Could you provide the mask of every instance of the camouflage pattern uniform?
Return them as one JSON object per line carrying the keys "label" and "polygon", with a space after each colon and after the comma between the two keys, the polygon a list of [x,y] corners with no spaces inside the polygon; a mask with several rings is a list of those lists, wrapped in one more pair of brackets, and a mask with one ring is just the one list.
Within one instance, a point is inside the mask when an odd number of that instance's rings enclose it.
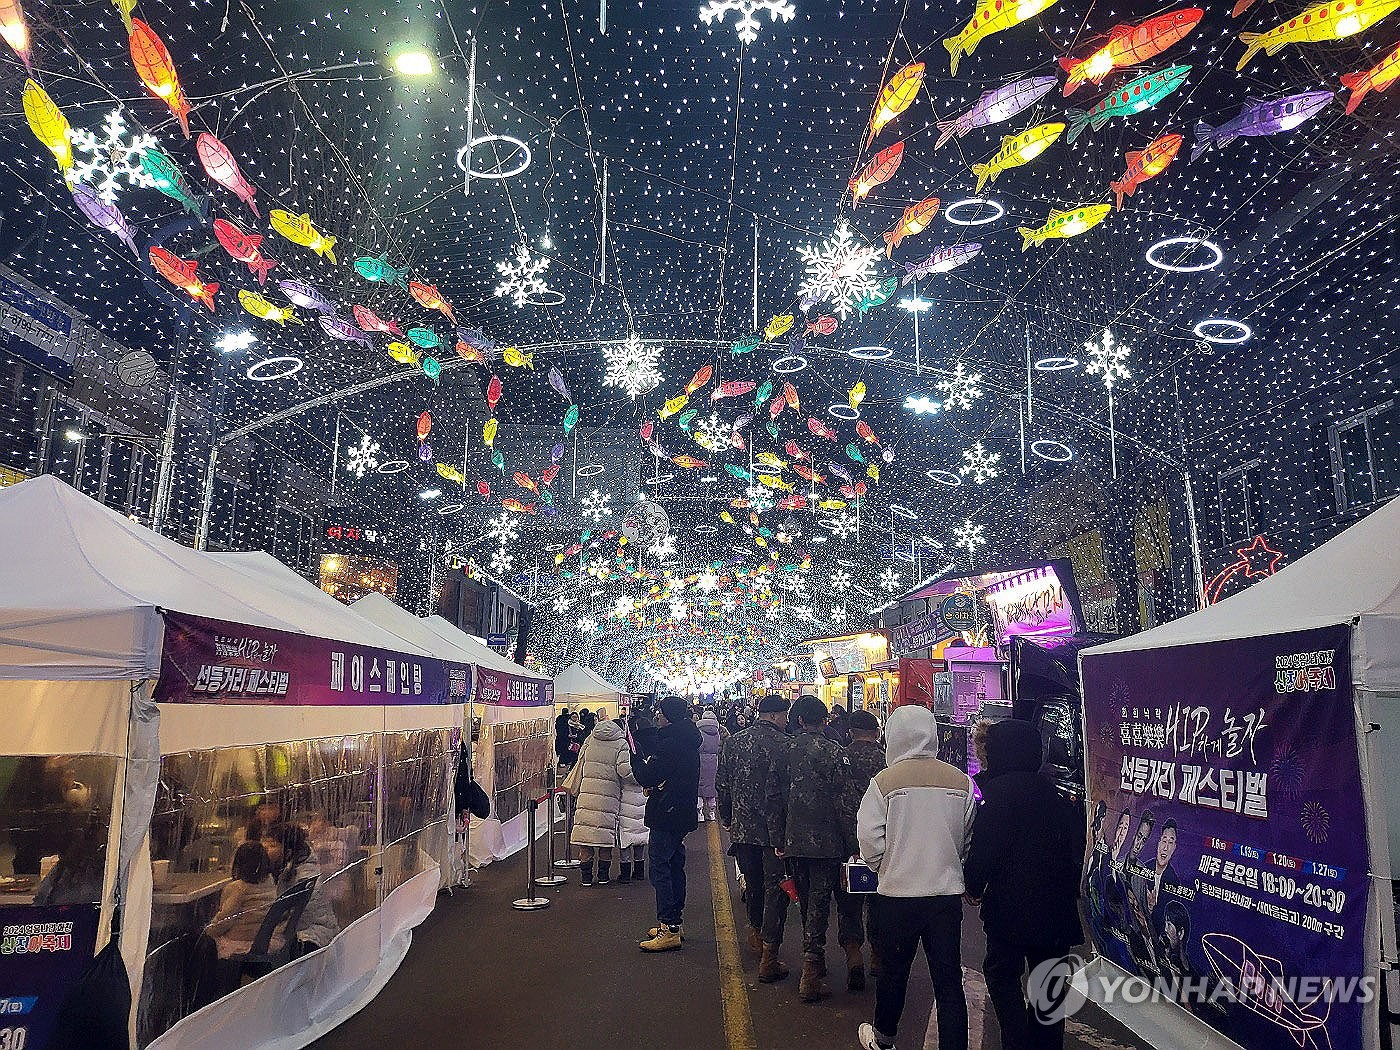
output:
{"label": "camouflage pattern uniform", "polygon": [[767,787],[767,811],[770,840],[775,848],[782,850],[797,887],[804,930],[804,957],[824,963],[826,936],[832,901],[839,879],[841,861],[856,851],[854,810],[848,814],[850,763],[844,749],[823,736],[820,729],[803,729],[791,739],[787,748],[775,756]]}
{"label": "camouflage pattern uniform", "polygon": [[[886,767],[885,749],[880,743],[855,740],[845,748],[850,765],[850,774],[846,785],[847,797],[848,831],[854,841],[855,836],[856,813],[872,778]],[[838,942],[843,947],[863,945],[865,938],[865,913],[868,894],[849,894],[837,884]]]}
{"label": "camouflage pattern uniform", "polygon": [[789,741],[782,728],[761,720],[728,738],[722,749],[716,781],[719,817],[731,832],[731,850],[744,877],[746,910],[751,928],[761,931],[763,941],[774,946],[781,944],[790,900],[780,885],[785,873],[782,862],[771,849],[766,810],[766,789],[774,755],[787,749]]}

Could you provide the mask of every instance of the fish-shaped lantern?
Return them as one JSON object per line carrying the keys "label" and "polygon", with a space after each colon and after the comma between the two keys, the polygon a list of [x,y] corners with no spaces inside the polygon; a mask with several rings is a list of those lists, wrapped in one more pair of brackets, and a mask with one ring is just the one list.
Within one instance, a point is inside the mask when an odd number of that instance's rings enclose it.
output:
{"label": "fish-shaped lantern", "polygon": [[89,187],[78,182],[69,187],[74,201],[78,208],[93,225],[121,239],[132,251],[139,261],[141,255],[134,238],[134,232],[117,206],[104,201]]}
{"label": "fish-shaped lantern", "polygon": [[938,122],[939,136],[935,145],[935,150],[954,137],[959,137],[976,128],[993,125],[1010,119],[1037,103],[1057,85],[1057,78],[1053,76],[1023,78],[984,92],[973,106],[955,118]]}
{"label": "fish-shaped lantern", "polygon": [[357,273],[368,281],[406,287],[404,272],[392,266],[388,261],[387,252],[377,257],[364,256],[356,259],[353,265]]}
{"label": "fish-shaped lantern", "polygon": [[1239,137],[1255,137],[1268,136],[1293,129],[1310,119],[1331,103],[1334,97],[1330,91],[1317,90],[1290,95],[1275,100],[1248,104],[1232,119],[1216,128],[1200,121],[1195,128],[1191,159],[1195,161],[1211,146],[1225,146]]}
{"label": "fish-shaped lantern", "polygon": [[504,455],[498,450],[492,452],[491,462],[503,475],[505,471]]}
{"label": "fish-shaped lantern", "polygon": [[152,145],[143,150],[140,157],[140,165],[144,173],[151,178],[155,189],[176,202],[197,219],[203,222],[208,209],[209,198],[193,191],[180,168],[160,147]]}
{"label": "fish-shaped lantern", "polygon": [[484,498],[489,498],[491,491],[489,484],[484,481],[478,481],[476,487],[479,494]]}
{"label": "fish-shaped lantern", "polygon": [[354,324],[334,316],[323,314],[318,317],[318,321],[324,332],[330,337],[339,341],[354,342],[368,347],[372,345],[364,333]]}
{"label": "fish-shaped lantern", "polygon": [[129,34],[129,48],[136,72],[147,88],[170,109],[179,122],[186,140],[190,137],[188,120],[190,106],[184,94],[170,54],[160,37],[145,22],[132,18]]}
{"label": "fish-shaped lantern", "polygon": [[417,419],[416,424],[416,433],[417,439],[420,444],[424,442],[431,432],[433,422],[431,414],[425,410]]}
{"label": "fish-shaped lantern", "polygon": [[737,479],[746,481],[750,480],[750,474],[743,468],[733,464],[725,464],[724,468],[729,474]]}
{"label": "fish-shaped lantern", "polygon": [[809,458],[803,449],[798,445],[796,441],[790,439],[786,442],[785,451],[789,456],[796,460],[801,460]]}
{"label": "fish-shaped lantern", "polygon": [[708,466],[707,462],[686,454],[675,457],[670,461],[674,464],[685,469],[696,469]]}
{"label": "fish-shaped lantern", "polygon": [[449,482],[461,485],[465,483],[465,477],[455,466],[438,462],[435,466],[436,471],[440,477]]}
{"label": "fish-shaped lantern", "polygon": [[762,452],[755,456],[756,461],[775,470],[781,471],[786,468],[788,464],[779,457],[770,452]]}
{"label": "fish-shaped lantern", "polygon": [[955,76],[962,54],[971,56],[983,39],[1016,26],[1043,12],[1055,4],[1058,0],[1021,0],[1017,3],[987,2],[979,0],[974,15],[959,33],[942,41],[950,56],[950,74]]}
{"label": "fish-shaped lantern", "polygon": [[904,263],[905,271],[900,283],[905,285],[936,273],[948,272],[969,262],[981,252],[982,246],[977,243],[963,243],[937,249],[926,258],[916,263]]}
{"label": "fish-shaped lantern", "polygon": [[245,264],[256,278],[260,286],[265,284],[269,270],[278,264],[278,260],[264,257],[259,249],[264,239],[262,235],[249,234],[230,221],[223,219],[215,219],[212,224],[216,238],[232,259]]}
{"label": "fish-shaped lantern", "polygon": [[1066,96],[1072,95],[1086,82],[1097,85],[1115,70],[1144,64],[1185,38],[1199,23],[1204,13],[1201,8],[1182,8],[1155,16],[1137,25],[1127,24],[1113,27],[1105,44],[1084,58],[1062,57],[1058,61],[1068,76],[1062,92]]}
{"label": "fish-shaped lantern", "polygon": [[27,69],[32,68],[30,59],[31,39],[20,0],[0,0],[0,35],[20,59]]}
{"label": "fish-shaped lantern", "polygon": [[533,370],[533,353],[523,353],[514,346],[507,346],[502,351],[502,358],[508,366]]}
{"label": "fish-shaped lantern", "polygon": [[498,376],[492,375],[488,383],[486,391],[486,398],[489,410],[494,411],[496,405],[502,396],[503,388],[502,382]]}
{"label": "fish-shaped lantern", "polygon": [[988,162],[972,164],[972,170],[977,179],[976,192],[980,193],[984,187],[1006,170],[1026,164],[1038,157],[1057,141],[1065,129],[1065,124],[1058,122],[1047,122],[1033,127],[1021,133],[1004,137],[998,150]]}
{"label": "fish-shaped lantern", "polygon": [[764,382],[755,395],[754,404],[755,410],[760,407],[771,397],[774,387],[773,382],[770,380]]}
{"label": "fish-shaped lantern", "polygon": [[654,421],[648,420],[643,423],[639,429],[640,438],[644,441],[651,441],[655,426]]}
{"label": "fish-shaped lantern", "polygon": [[132,12],[136,4],[136,0],[111,0],[112,4],[117,10],[123,22],[125,30],[130,34],[132,27]]}
{"label": "fish-shaped lantern", "polygon": [[319,230],[313,223],[308,212],[298,215],[282,209],[272,209],[268,215],[272,228],[283,237],[294,244],[306,248],[327,259],[332,265],[336,264],[334,249],[337,239]]}
{"label": "fish-shaped lantern", "polygon": [[422,370],[425,376],[430,379],[436,381],[440,375],[442,366],[439,360],[430,356],[426,356],[422,359],[421,366]]}
{"label": "fish-shaped lantern", "polygon": [[878,464],[874,462],[869,462],[866,467],[867,476],[871,478],[874,482],[878,483],[880,478],[880,470]]}
{"label": "fish-shaped lantern", "polygon": [[455,349],[459,357],[468,362],[484,366],[488,364],[485,356],[481,351],[464,340],[459,339],[455,345]]}
{"label": "fish-shaped lantern", "polygon": [[763,335],[765,341],[774,341],[789,331],[793,325],[796,318],[791,314],[776,315],[770,319],[764,330]]}
{"label": "fish-shaped lantern", "polygon": [[862,318],[869,310],[887,303],[899,286],[899,281],[898,277],[888,277],[875,290],[863,293],[855,303],[856,308]]}
{"label": "fish-shaped lantern", "polygon": [[245,289],[239,291],[238,298],[244,310],[255,317],[282,325],[289,321],[296,324],[304,323],[290,307],[280,307],[265,298],[262,294]]}
{"label": "fish-shaped lantern", "polygon": [[256,216],[261,217],[254,198],[256,189],[244,176],[233,154],[221,140],[205,131],[196,136],[196,150],[203,168],[210,179],[232,193],[246,204]]}
{"label": "fish-shaped lantern", "polygon": [[1139,77],[1114,90],[1087,111],[1072,108],[1065,111],[1069,124],[1066,140],[1072,143],[1084,129],[1091,125],[1097,131],[1113,118],[1131,116],[1142,112],[1156,105],[1183,85],[1192,67],[1188,65],[1175,65]]}
{"label": "fish-shaped lantern", "polygon": [[787,405],[795,411],[800,411],[800,400],[796,389],[791,382],[785,381],[783,385],[782,394]]}
{"label": "fish-shaped lantern", "polygon": [[483,427],[483,442],[489,447],[493,446],[495,438],[497,434],[499,425],[497,420],[494,417],[487,420]]}
{"label": "fish-shaped lantern", "polygon": [[883,237],[885,241],[887,258],[891,257],[893,249],[899,246],[904,238],[916,235],[924,230],[935,216],[940,205],[940,198],[932,197],[905,208],[903,214],[892,229],[884,232]]}
{"label": "fish-shaped lantern", "polygon": [[679,426],[684,430],[689,431],[692,422],[698,414],[698,409],[691,408],[682,413],[677,420]]}
{"label": "fish-shaped lantern", "polygon": [[850,485],[853,481],[852,477],[849,472],[843,465],[828,461],[827,464],[828,471],[834,475],[844,480]]}
{"label": "fish-shaped lantern", "polygon": [[719,383],[710,396],[712,402],[725,398],[745,395],[754,390],[757,384],[751,380],[733,380]]}
{"label": "fish-shaped lantern", "polygon": [[857,176],[849,181],[848,186],[852,194],[853,208],[875,188],[891,179],[901,163],[904,149],[904,142],[900,141],[886,148],[872,158]]}
{"label": "fish-shaped lantern", "polygon": [[713,370],[711,365],[705,365],[695,373],[685,389],[686,394],[694,394],[709,382],[712,376]]}
{"label": "fish-shaped lantern", "polygon": [[539,490],[537,484],[530,476],[522,472],[516,471],[513,476],[513,481],[519,486],[537,494]]}
{"label": "fish-shaped lantern", "polygon": [[1066,209],[1053,209],[1044,224],[1034,229],[1022,227],[1017,230],[1023,238],[1022,252],[1034,245],[1039,246],[1049,239],[1074,237],[1085,232],[1101,223],[1113,207],[1108,204],[1079,205]]}
{"label": "fish-shaped lantern", "polygon": [[277,282],[277,287],[295,305],[324,314],[336,314],[336,308],[316,287],[307,282],[288,279]]}
{"label": "fish-shaped lantern", "polygon": [[407,331],[406,338],[415,345],[423,349],[433,349],[440,345],[440,338],[433,330],[421,327],[415,327]]}
{"label": "fish-shaped lantern", "polygon": [[924,82],[925,66],[924,62],[915,62],[901,68],[885,85],[878,96],[865,148],[870,146],[879,132],[908,108],[916,98]]}
{"label": "fish-shaped lantern", "polygon": [[667,400],[658,412],[659,418],[666,419],[680,412],[689,401],[689,396],[684,394]]}
{"label": "fish-shaped lantern", "polygon": [[751,353],[762,343],[763,339],[761,335],[757,335],[735,342],[731,348],[731,355],[736,356]]}
{"label": "fish-shaped lantern", "polygon": [[1271,56],[1286,45],[1337,40],[1356,35],[1400,8],[1400,0],[1331,0],[1309,8],[1264,33],[1240,33],[1240,41],[1246,44],[1246,49],[1235,69],[1241,72],[1261,50]]}
{"label": "fish-shaped lantern", "polygon": [[857,423],[855,428],[858,435],[862,440],[876,445],[880,444],[878,437],[869,424],[862,420]]}
{"label": "fish-shaped lantern", "polygon": [[805,331],[806,335],[816,335],[825,336],[833,334],[839,325],[836,318],[828,315],[824,315],[806,325]]}
{"label": "fish-shaped lantern", "polygon": [[502,506],[507,510],[518,513],[531,514],[536,514],[534,503],[524,504],[513,498],[502,499]]}
{"label": "fish-shaped lantern", "polygon": [[153,268],[170,283],[206,306],[211,313],[215,311],[214,297],[221,286],[217,283],[205,283],[197,277],[197,261],[182,259],[160,246],[151,246],[148,252],[148,257]]}
{"label": "fish-shaped lantern", "polygon": [[866,387],[863,381],[859,381],[848,391],[848,403],[851,409],[858,410],[867,392]]}
{"label": "fish-shaped lantern", "polygon": [[551,367],[548,372],[547,376],[550,387],[563,398],[568,401],[573,401],[572,397],[562,375],[556,367]]}
{"label": "fish-shaped lantern", "polygon": [[413,346],[405,343],[396,341],[388,343],[387,351],[394,360],[400,363],[413,366],[419,366],[422,357]]}
{"label": "fish-shaped lantern", "polygon": [[445,315],[455,325],[455,318],[451,304],[442,295],[436,286],[411,280],[408,285],[408,289],[413,298],[427,309],[439,311]]}
{"label": "fish-shaped lantern", "polygon": [[1350,114],[1355,111],[1363,97],[1372,91],[1384,92],[1400,75],[1400,45],[1396,45],[1383,60],[1368,69],[1342,75],[1341,82],[1351,93],[1345,111]]}
{"label": "fish-shaped lantern", "polygon": [[824,483],[825,479],[824,475],[819,474],[810,467],[800,464],[794,464],[794,471],[806,480],[815,484],[819,484]]}
{"label": "fish-shaped lantern", "polygon": [[1126,155],[1127,171],[1117,180],[1110,182],[1109,187],[1116,197],[1115,208],[1121,210],[1125,195],[1132,196],[1140,184],[1162,173],[1175,158],[1184,141],[1181,134],[1166,134],[1156,138],[1141,151],[1129,151]]}
{"label": "fish-shaped lantern", "polygon": [[829,427],[814,418],[809,417],[807,424],[809,431],[818,436],[820,436],[832,441],[837,441],[837,434]]}
{"label": "fish-shaped lantern", "polygon": [[570,433],[578,423],[580,415],[579,409],[576,404],[571,404],[564,416],[562,422],[562,427],[566,435]]}
{"label": "fish-shaped lantern", "polygon": [[554,463],[543,471],[540,476],[540,485],[545,486],[549,486],[556,480],[562,469],[560,464]]}
{"label": "fish-shaped lantern", "polygon": [[866,462],[863,454],[857,445],[853,443],[848,443],[844,450],[848,457],[857,462],[862,463]]}
{"label": "fish-shaped lantern", "polygon": [[38,141],[52,153],[60,171],[67,172],[73,167],[74,161],[71,143],[71,126],[66,118],[44,89],[32,79],[26,79],[22,94],[22,102],[27,122]]}
{"label": "fish-shaped lantern", "polygon": [[404,334],[399,325],[392,321],[382,319],[372,310],[362,305],[352,304],[352,313],[356,322],[364,332],[375,332],[404,338]]}

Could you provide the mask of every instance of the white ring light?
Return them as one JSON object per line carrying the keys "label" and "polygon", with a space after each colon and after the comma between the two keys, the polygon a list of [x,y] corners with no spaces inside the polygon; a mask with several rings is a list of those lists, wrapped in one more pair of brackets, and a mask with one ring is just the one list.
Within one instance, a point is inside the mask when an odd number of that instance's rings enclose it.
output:
{"label": "white ring light", "polygon": [[[247,368],[246,375],[248,379],[260,382],[268,382],[287,378],[296,374],[304,368],[304,362],[301,358],[293,356],[279,356],[265,359],[255,363]],[[284,365],[283,371],[265,374],[259,370],[270,366]]]}
{"label": "white ring light", "polygon": [[[1227,318],[1214,317],[1201,320],[1194,325],[1193,332],[1197,337],[1207,342],[1219,344],[1239,344],[1249,340],[1253,333],[1251,328],[1243,322]],[[1207,334],[1210,328],[1222,329],[1231,334]]]}
{"label": "white ring light", "polygon": [[659,485],[668,482],[674,478],[674,473],[666,473],[657,475],[651,479],[646,479],[646,483],[655,485]]}
{"label": "white ring light", "polygon": [[[1224,253],[1215,243],[1203,238],[1181,236],[1161,240],[1152,245],[1145,254],[1146,262],[1159,269],[1171,272],[1190,273],[1208,270],[1220,265],[1224,258]],[[1213,254],[1210,261],[1192,265],[1166,262],[1157,257],[1159,250],[1175,246],[1188,247],[1192,250],[1202,248],[1207,249]]]}
{"label": "white ring light", "polygon": [[[1005,209],[997,202],[990,199],[975,197],[956,201],[944,208],[945,219],[951,224],[965,226],[978,226],[993,223],[1005,215]],[[961,219],[954,217],[957,210],[963,208],[976,208],[980,209],[986,207],[995,208],[995,214],[985,218],[973,219]]]}
{"label": "white ring light", "polygon": [[576,469],[576,476],[582,478],[589,478],[603,473],[605,469],[604,465],[600,464],[590,464]]}
{"label": "white ring light", "polygon": [[852,421],[858,419],[860,415],[858,410],[845,403],[837,403],[830,405],[827,409],[827,413],[833,417],[845,421]]}
{"label": "white ring light", "polygon": [[1063,442],[1047,439],[1041,439],[1033,442],[1030,447],[1031,452],[1038,457],[1048,461],[1058,463],[1067,462],[1073,458],[1073,450]]}
{"label": "white ring light", "polygon": [[918,520],[919,516],[918,514],[899,504],[892,504],[890,508],[891,512],[897,516],[911,520]]}
{"label": "white ring light", "polygon": [[[528,145],[524,141],[512,136],[502,135],[488,135],[473,139],[469,146],[462,147],[457,153],[457,167],[473,177],[491,180],[500,180],[515,176],[527,169],[533,159]],[[508,170],[502,169],[492,172],[477,171],[474,167],[468,168],[468,155],[479,146],[494,142],[507,142],[523,153],[523,160],[519,162],[517,167]]]}
{"label": "white ring light", "polygon": [[378,469],[378,473],[390,475],[401,473],[408,470],[411,464],[405,460],[391,460],[381,465]]}
{"label": "white ring light", "polygon": [[560,543],[546,545],[543,549],[545,553],[556,553],[564,549],[564,544]]}
{"label": "white ring light", "polygon": [[1080,363],[1077,358],[1070,356],[1050,356],[1034,361],[1034,368],[1039,371],[1051,372],[1074,369],[1078,367]]}
{"label": "white ring light", "polygon": [[695,525],[692,530],[696,535],[709,535],[717,533],[719,531],[717,527],[712,525]]}
{"label": "white ring light", "polygon": [[553,289],[546,288],[525,299],[525,305],[548,308],[560,306],[566,301],[566,297],[563,293]]}
{"label": "white ring light", "polygon": [[771,366],[773,372],[779,374],[788,374],[799,372],[807,367],[809,362],[806,358],[799,355],[789,354],[774,361]]}
{"label": "white ring light", "polygon": [[891,357],[893,352],[890,348],[882,346],[865,346],[848,349],[847,355],[854,359],[864,361],[872,361],[883,360]]}
{"label": "white ring light", "polygon": [[963,483],[962,479],[958,474],[945,470],[934,468],[926,471],[926,477],[935,482],[950,488],[955,487],[960,487]]}
{"label": "white ring light", "polygon": [[437,509],[438,516],[447,516],[456,514],[465,509],[465,503],[455,502],[442,506]]}

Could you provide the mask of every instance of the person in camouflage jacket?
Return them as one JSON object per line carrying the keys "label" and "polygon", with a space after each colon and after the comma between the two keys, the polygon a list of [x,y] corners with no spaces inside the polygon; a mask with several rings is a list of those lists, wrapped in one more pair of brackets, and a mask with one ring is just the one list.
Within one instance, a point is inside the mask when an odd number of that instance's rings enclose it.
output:
{"label": "person in camouflage jacket", "polygon": [[[846,784],[847,798],[848,829],[852,842],[856,836],[856,813],[873,777],[885,768],[887,763],[878,719],[868,711],[858,710],[851,713],[847,726],[851,739],[845,750],[850,763],[850,775]],[[866,916],[869,894],[850,894],[839,884],[836,895],[838,940],[847,955],[848,975],[847,988],[852,991],[863,991],[866,981],[862,951],[865,940]],[[877,964],[872,954],[871,969],[873,977]]]}

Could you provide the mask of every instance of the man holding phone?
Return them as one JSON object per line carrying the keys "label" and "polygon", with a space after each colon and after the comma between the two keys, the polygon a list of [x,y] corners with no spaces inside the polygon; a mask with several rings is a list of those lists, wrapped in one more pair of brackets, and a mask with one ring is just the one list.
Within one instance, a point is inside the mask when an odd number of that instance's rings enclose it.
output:
{"label": "man holding phone", "polygon": [[648,792],[644,822],[650,831],[648,847],[649,877],[656,894],[658,924],[638,946],[645,952],[661,952],[681,949],[683,936],[682,918],[686,897],[685,836],[699,825],[696,808],[700,771],[700,734],[682,697],[668,696],[659,701],[653,729],[636,735],[637,748],[632,763],[634,777]]}

